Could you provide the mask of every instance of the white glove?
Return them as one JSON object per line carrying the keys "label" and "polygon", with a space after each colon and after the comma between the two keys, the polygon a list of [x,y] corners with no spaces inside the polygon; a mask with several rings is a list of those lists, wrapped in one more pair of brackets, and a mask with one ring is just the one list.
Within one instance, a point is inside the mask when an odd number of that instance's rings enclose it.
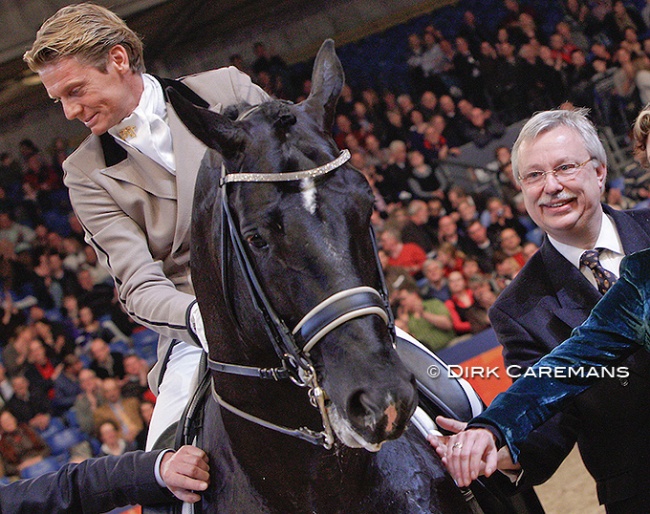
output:
{"label": "white glove", "polygon": [[196,342],[199,342],[201,346],[206,353],[209,353],[208,343],[206,338],[204,326],[198,303],[196,301],[191,307],[189,318],[190,325],[189,328]]}

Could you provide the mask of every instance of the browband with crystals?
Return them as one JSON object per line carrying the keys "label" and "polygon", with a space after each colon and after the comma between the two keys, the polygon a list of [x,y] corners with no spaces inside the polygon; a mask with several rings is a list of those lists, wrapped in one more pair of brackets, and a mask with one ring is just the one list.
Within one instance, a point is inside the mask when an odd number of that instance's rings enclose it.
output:
{"label": "browband with crystals", "polygon": [[225,166],[222,162],[222,174],[220,184],[222,186],[227,183],[240,182],[285,182],[317,177],[326,174],[342,165],[351,158],[349,150],[343,149],[337,158],[321,166],[307,170],[294,172],[274,173],[226,173]]}

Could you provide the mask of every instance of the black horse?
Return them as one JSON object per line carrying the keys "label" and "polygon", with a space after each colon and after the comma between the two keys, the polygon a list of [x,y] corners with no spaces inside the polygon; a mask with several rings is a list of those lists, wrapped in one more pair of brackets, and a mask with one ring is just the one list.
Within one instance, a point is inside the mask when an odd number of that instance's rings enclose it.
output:
{"label": "black horse", "polygon": [[199,427],[186,429],[210,455],[211,485],[201,501],[202,512],[273,513],[463,513],[471,510],[425,439],[407,424],[417,404],[415,381],[396,354],[393,327],[370,225],[374,199],[364,176],[346,162],[350,155],[339,151],[329,133],[344,78],[332,41],[326,41],[315,59],[310,96],[298,105],[275,100],[242,111],[237,120],[197,107],[171,91],[170,98],[181,119],[197,137],[223,155],[223,166],[209,152],[197,180],[192,227],[192,274],[210,348],[206,408],[189,405],[190,419],[200,418]]}

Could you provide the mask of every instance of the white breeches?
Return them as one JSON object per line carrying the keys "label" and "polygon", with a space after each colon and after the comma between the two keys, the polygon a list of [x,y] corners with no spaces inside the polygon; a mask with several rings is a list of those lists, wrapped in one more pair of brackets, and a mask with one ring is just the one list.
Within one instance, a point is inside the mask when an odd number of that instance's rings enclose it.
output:
{"label": "white breeches", "polygon": [[197,387],[200,358],[203,352],[201,348],[180,341],[174,346],[159,388],[157,399],[149,429],[146,446],[146,450],[151,450],[158,437],[173,423],[179,420],[189,400],[192,393]]}

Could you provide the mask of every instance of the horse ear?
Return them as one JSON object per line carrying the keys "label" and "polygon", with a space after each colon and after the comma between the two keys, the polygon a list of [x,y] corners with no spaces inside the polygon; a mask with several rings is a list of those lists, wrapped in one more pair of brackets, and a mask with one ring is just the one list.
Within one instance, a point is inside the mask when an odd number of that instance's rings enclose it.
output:
{"label": "horse ear", "polygon": [[172,106],[187,129],[207,146],[217,150],[225,157],[230,157],[240,150],[245,140],[245,132],[240,128],[236,126],[234,122],[225,116],[195,105],[185,98],[170,86],[166,91]]}
{"label": "horse ear", "polygon": [[312,75],[312,85],[310,94],[304,102],[317,117],[319,114],[322,119],[322,126],[327,133],[330,133],[334,122],[336,105],[344,84],[344,72],[340,61],[336,54],[334,41],[328,38],[322,45],[315,59]]}

